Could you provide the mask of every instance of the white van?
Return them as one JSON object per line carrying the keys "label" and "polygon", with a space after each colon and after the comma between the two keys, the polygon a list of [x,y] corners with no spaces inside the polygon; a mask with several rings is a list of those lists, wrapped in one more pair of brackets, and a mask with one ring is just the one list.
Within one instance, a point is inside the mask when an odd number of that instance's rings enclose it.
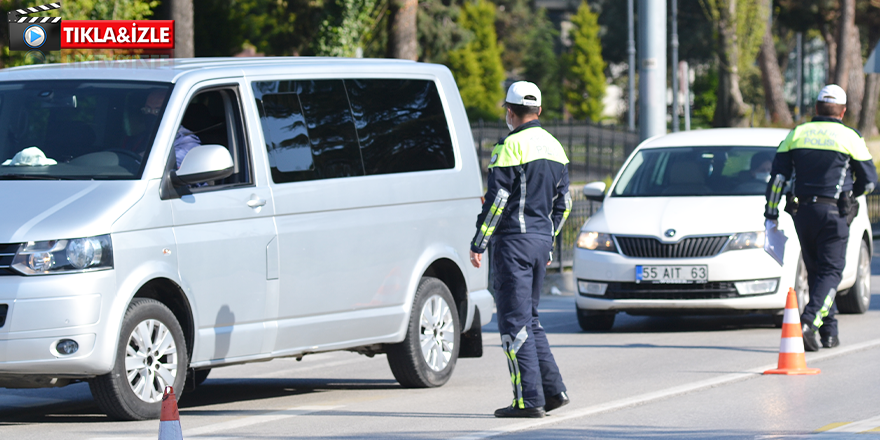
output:
{"label": "white van", "polygon": [[0,70],[0,296],[0,387],[56,387],[87,380],[98,405],[113,418],[128,420],[158,418],[164,387],[201,383],[212,367],[336,350],[350,350],[365,354],[386,353],[395,378],[406,387],[439,387],[449,379],[458,358],[482,355],[480,327],[490,321],[494,309],[485,271],[468,264],[468,246],[481,205],[482,179],[467,119],[453,76],[442,66],[390,60],[284,58],[234,59],[136,61],[37,66]]}

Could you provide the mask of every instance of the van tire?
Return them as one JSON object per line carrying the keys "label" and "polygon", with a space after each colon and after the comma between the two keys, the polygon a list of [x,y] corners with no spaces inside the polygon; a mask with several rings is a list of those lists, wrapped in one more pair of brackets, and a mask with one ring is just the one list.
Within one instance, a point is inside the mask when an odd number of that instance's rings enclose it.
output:
{"label": "van tire", "polygon": [[[161,371],[174,374],[173,388],[178,400],[182,394],[186,377],[186,370],[189,361],[183,331],[173,313],[163,304],[152,299],[136,298],[130,304],[124,316],[117,347],[113,369],[107,374],[93,378],[89,382],[91,392],[99,407],[112,419],[129,421],[154,419],[159,417],[162,405],[161,392],[156,401],[146,401],[137,396],[128,379],[126,365],[127,349],[132,346],[139,354],[145,347],[138,347],[137,340],[147,328],[151,329],[148,335],[152,342],[159,342],[162,333],[166,332],[170,335],[174,345],[173,352],[162,353],[160,359],[147,354],[144,364],[153,361],[152,367],[147,367],[147,371]],[[163,382],[157,374],[149,385],[142,375],[135,374],[134,381],[154,390],[159,389]],[[161,369],[165,363],[177,366],[169,371]],[[141,332],[136,338],[134,333],[142,324],[148,327],[139,328]]]}
{"label": "van tire", "polygon": [[866,242],[862,239],[861,243],[856,271],[856,279],[852,287],[843,295],[838,294],[837,305],[840,312],[850,314],[862,314],[866,312],[870,306],[871,296],[870,288],[871,272],[871,259],[869,249]]}
{"label": "van tire", "polygon": [[[461,333],[461,324],[456,306],[448,287],[439,279],[432,277],[422,277],[416,292],[405,339],[401,343],[390,345],[387,350],[388,363],[396,380],[405,388],[428,388],[441,386],[447,382],[452,374],[459,354]],[[440,312],[440,322],[432,327],[426,327],[423,322],[432,326],[423,316],[431,316],[433,312]],[[423,336],[439,343],[430,347],[428,354],[423,351],[421,341]],[[429,365],[426,356],[436,359],[435,367],[443,367],[437,370]],[[450,355],[444,365],[445,354]],[[452,347],[447,346],[451,340]]]}

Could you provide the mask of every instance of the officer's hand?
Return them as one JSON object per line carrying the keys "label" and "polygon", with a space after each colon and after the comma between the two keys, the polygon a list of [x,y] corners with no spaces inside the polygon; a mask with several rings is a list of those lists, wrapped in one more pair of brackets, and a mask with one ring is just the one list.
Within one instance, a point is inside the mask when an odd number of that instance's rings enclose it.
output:
{"label": "officer's hand", "polygon": [[481,266],[481,260],[483,255],[479,253],[476,253],[472,251],[469,251],[471,264],[476,268],[480,268]]}

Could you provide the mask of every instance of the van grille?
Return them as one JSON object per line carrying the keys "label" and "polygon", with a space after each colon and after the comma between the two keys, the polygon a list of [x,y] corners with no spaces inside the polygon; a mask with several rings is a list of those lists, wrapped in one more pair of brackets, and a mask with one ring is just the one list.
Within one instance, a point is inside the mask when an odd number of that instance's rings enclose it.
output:
{"label": "van grille", "polygon": [[8,310],[8,305],[4,304],[0,304],[0,328],[2,328],[5,324],[6,319]]}
{"label": "van grille", "polygon": [[635,237],[616,237],[622,254],[630,257],[651,258],[683,258],[706,257],[714,256],[721,252],[729,239],[728,235],[722,236],[694,237],[683,239],[677,243],[668,244],[660,242],[657,238]]}
{"label": "van grille", "polygon": [[0,244],[0,276],[9,275],[17,275],[18,273],[12,270],[11,266],[14,256],[20,245],[18,244]]}

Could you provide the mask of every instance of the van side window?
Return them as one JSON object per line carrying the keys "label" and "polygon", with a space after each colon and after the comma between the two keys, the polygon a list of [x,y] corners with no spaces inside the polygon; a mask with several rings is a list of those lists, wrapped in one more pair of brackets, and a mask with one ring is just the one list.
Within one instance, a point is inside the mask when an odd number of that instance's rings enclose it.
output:
{"label": "van side window", "polygon": [[228,149],[234,164],[234,173],[226,179],[190,188],[194,192],[215,188],[219,185],[235,185],[252,184],[251,161],[244,134],[240,102],[236,90],[228,88],[217,88],[199,92],[188,104],[181,123],[175,136],[174,147],[175,162],[178,168],[189,151],[199,145],[222,145]]}
{"label": "van side window", "polygon": [[254,87],[268,152],[273,181],[279,183],[365,175],[343,80],[316,80],[312,81],[284,81],[255,83]]}
{"label": "van side window", "polygon": [[274,183],[279,183],[341,177],[443,169],[454,168],[455,161],[451,138],[436,85],[432,81],[391,79],[289,81],[253,82]]}
{"label": "van side window", "polygon": [[366,174],[382,174],[454,168],[455,162],[450,133],[436,86],[432,81],[414,80],[356,79],[345,80],[358,133]]}

